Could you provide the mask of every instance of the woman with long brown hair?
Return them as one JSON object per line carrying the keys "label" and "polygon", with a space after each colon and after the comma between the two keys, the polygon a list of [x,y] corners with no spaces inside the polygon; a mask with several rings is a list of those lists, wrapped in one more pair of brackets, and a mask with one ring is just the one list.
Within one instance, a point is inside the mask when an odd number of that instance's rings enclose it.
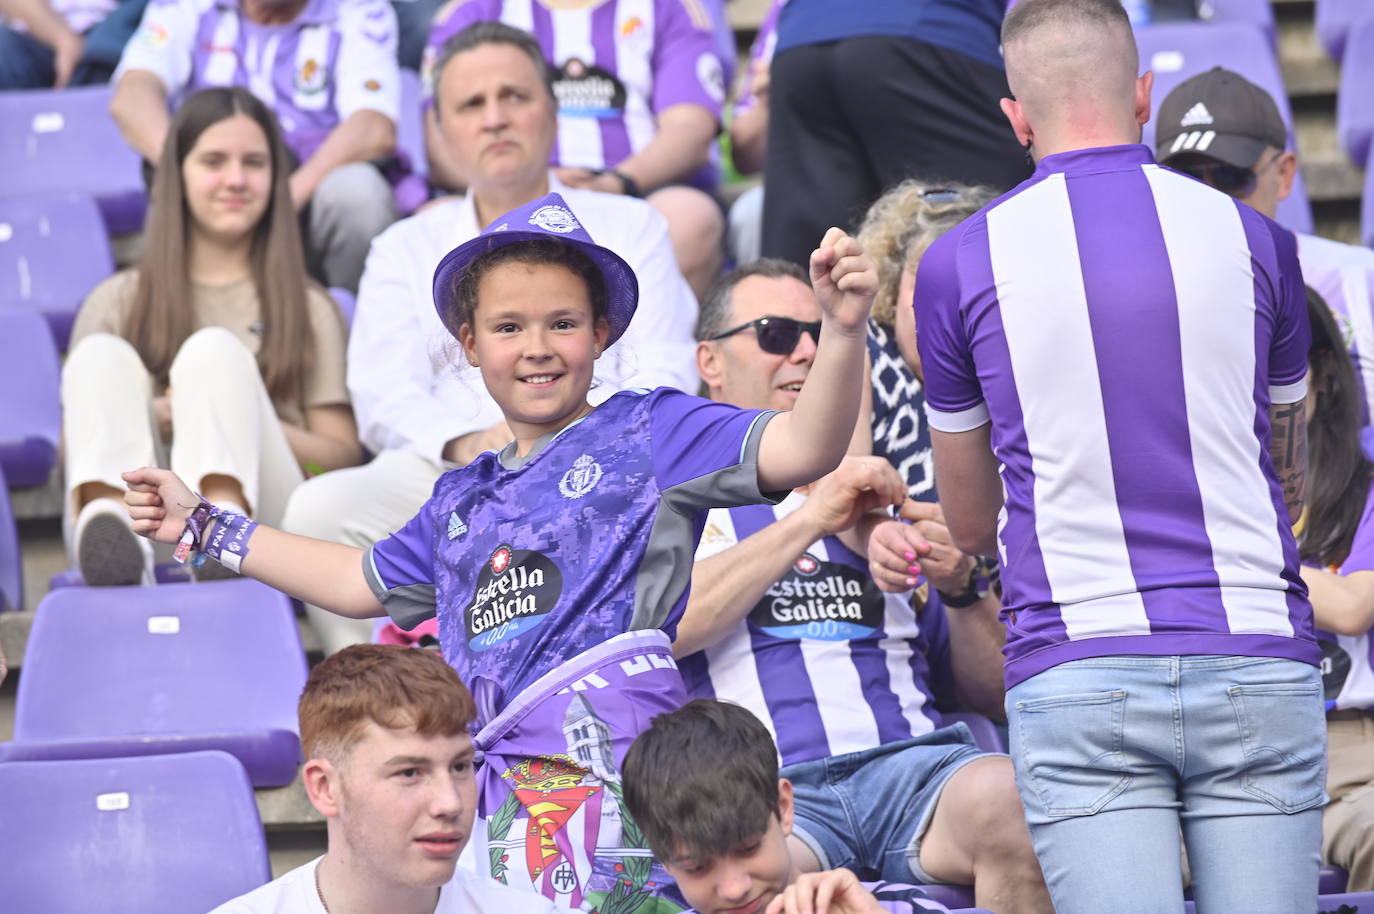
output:
{"label": "woman with long brown hair", "polygon": [[113,276],[91,292],[78,315],[63,376],[64,436],[69,542],[87,584],[151,584],[152,553],[143,538],[134,536],[122,505],[120,471],[132,465],[157,463],[174,468],[208,497],[235,505],[269,523],[279,523],[287,496],[306,474],[356,464],[361,453],[344,379],[344,325],[334,302],[307,279],[298,227],[289,192],[290,160],[271,112],[249,92],[236,88],[215,88],[190,96],[174,116],[152,188],[145,251],[138,267]]}

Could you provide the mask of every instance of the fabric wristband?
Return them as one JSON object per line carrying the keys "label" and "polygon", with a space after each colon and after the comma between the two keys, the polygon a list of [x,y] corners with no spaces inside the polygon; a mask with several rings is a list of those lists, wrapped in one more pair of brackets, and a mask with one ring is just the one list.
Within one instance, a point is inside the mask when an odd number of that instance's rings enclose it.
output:
{"label": "fabric wristband", "polygon": [[242,561],[249,552],[248,543],[258,524],[246,515],[225,512],[213,514],[217,522],[207,541],[203,545],[203,553],[235,573],[239,573]]}

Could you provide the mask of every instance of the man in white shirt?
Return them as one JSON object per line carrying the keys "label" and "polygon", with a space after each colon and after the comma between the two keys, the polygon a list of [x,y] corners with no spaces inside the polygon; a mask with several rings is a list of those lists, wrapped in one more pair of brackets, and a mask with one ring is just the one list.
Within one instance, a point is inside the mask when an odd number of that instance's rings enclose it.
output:
{"label": "man in white shirt", "polygon": [[[328,473],[297,488],[287,506],[283,527],[293,532],[365,547],[410,520],[444,469],[466,464],[483,451],[502,447],[511,437],[477,370],[466,363],[432,308],[432,277],[436,264],[450,249],[475,236],[501,214],[554,190],[562,195],[596,239],[628,260],[640,283],[640,308],[624,339],[600,360],[594,403],[624,388],[670,386],[695,392],[699,383],[694,366],[696,301],[677,267],[663,217],[644,201],[563,186],[547,167],[556,132],[556,107],[542,53],[531,35],[500,23],[480,21],[452,37],[435,65],[435,113],[450,155],[470,178],[468,196],[443,202],[394,225],[374,241],[362,280],[348,349],[348,383],[364,444],[379,456],[363,467]],[[309,612],[327,652],[370,637],[370,623],[344,619],[311,607]]]}
{"label": "man in white shirt", "polygon": [[477,713],[472,698],[454,670],[437,653],[389,645],[357,645],[328,658],[312,671],[299,703],[299,719],[305,762],[302,780],[311,803],[326,819],[328,846],[326,854],[218,908],[211,914],[352,914],[357,911],[396,914],[558,914],[562,910],[540,896],[455,867],[471,833],[476,805],[473,744],[467,728]]}

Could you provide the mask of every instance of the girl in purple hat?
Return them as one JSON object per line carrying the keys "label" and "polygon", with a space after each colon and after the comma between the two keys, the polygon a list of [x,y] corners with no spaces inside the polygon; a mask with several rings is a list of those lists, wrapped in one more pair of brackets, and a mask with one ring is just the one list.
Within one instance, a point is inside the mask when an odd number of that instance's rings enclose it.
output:
{"label": "girl in purple hat", "polygon": [[200,561],[204,555],[310,603],[356,618],[388,615],[405,629],[436,616],[444,655],[468,683],[478,704],[476,743],[486,759],[478,774],[491,875],[529,887],[564,905],[608,912],[674,911],[659,895],[666,879],[620,801],[619,763],[630,742],[654,715],[686,700],[670,645],[687,597],[695,547],[708,508],[774,501],[835,468],[849,439],[830,430],[855,426],[863,383],[866,322],[877,283],[876,270],[855,240],[832,228],[810,258],[811,279],[824,313],[821,341],[809,379],[790,413],[738,409],[666,388],[618,393],[594,408],[588,401],[596,359],[623,333],[635,311],[638,282],[622,258],[594,243],[561,198],[553,193],[512,212],[443,258],[433,279],[436,309],[502,409],[515,441],[439,478],[430,499],[405,527],[367,550],[291,535],[216,509],[169,472],[148,467],[124,474],[135,530]]}

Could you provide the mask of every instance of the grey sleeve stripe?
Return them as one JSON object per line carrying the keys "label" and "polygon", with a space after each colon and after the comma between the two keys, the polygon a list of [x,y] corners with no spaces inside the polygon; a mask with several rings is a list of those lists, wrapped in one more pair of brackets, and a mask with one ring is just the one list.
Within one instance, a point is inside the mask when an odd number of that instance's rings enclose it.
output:
{"label": "grey sleeve stripe", "polygon": [[396,625],[405,630],[411,630],[421,623],[438,615],[434,584],[418,584],[388,588],[382,580],[373,560],[373,546],[365,551],[362,563],[364,576],[371,590]]}

